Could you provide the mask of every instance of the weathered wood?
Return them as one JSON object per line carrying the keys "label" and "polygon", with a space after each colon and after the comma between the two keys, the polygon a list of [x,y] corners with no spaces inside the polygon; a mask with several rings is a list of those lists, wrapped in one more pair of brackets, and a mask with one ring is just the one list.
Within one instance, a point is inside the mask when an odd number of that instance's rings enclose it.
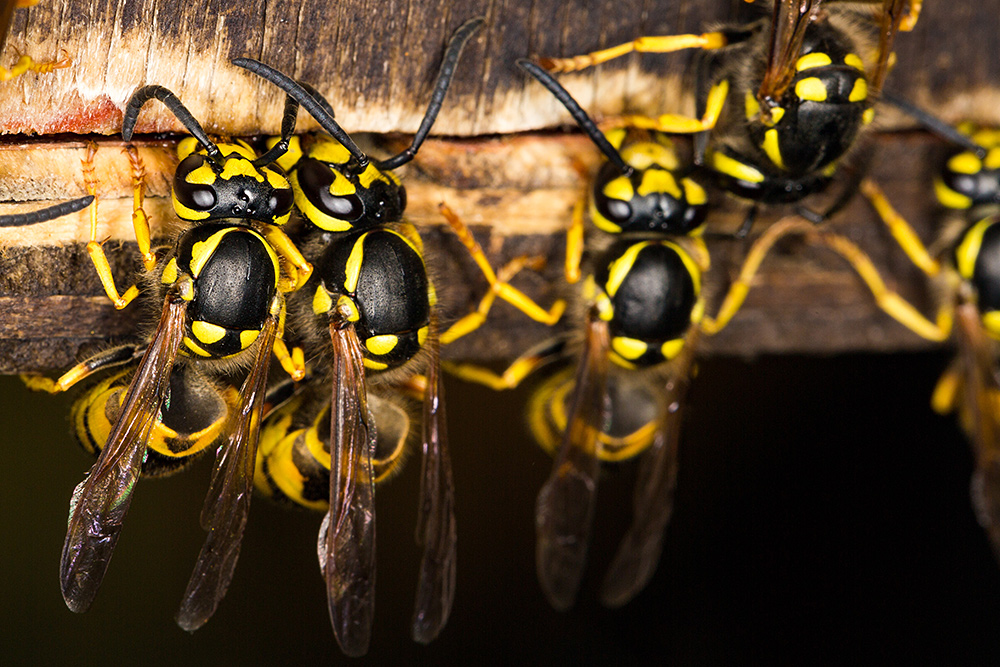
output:
{"label": "weathered wood", "polygon": [[[228,63],[233,57],[253,56],[317,86],[330,100],[348,131],[411,132],[419,125],[447,36],[468,17],[485,16],[489,24],[470,42],[437,126],[438,133],[467,136],[531,130],[566,122],[566,113],[539,85],[529,84],[513,62],[531,54],[573,56],[647,35],[700,32],[748,8],[728,0],[575,0],[568,2],[528,2],[524,0],[356,0],[352,2],[313,0],[177,3],[170,0],[43,0],[39,5],[14,13],[5,53],[10,60],[15,49],[41,60],[59,58],[64,50],[74,61],[72,67],[44,75],[31,74],[0,85],[0,132],[52,134],[62,132],[112,134],[119,132],[122,111],[130,93],[143,84],[160,84],[173,89],[209,131],[236,135],[276,132],[281,115],[281,97],[271,85]],[[922,104],[935,106],[944,117],[996,121],[1000,98],[1000,62],[986,55],[1000,52],[1000,31],[995,30],[1000,0],[971,3],[928,2],[915,31],[897,38],[899,65],[889,78],[889,87]],[[596,114],[692,112],[691,87],[684,78],[693,53],[635,55],[562,79],[583,105]],[[160,104],[151,104],[141,115],[138,132],[182,129]],[[890,114],[883,119],[891,128],[901,121]]]}

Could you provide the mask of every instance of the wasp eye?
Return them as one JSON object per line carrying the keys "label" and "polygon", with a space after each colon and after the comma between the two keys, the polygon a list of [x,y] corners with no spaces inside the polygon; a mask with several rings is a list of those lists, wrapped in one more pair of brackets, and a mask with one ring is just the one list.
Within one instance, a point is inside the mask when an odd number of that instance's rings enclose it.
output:
{"label": "wasp eye", "polygon": [[[193,154],[186,158],[179,164],[174,177],[174,193],[178,201],[185,206],[194,210],[205,211],[213,209],[217,205],[218,198],[214,187],[215,175],[206,165],[208,164],[203,155]],[[205,174],[195,174],[194,180],[202,182],[194,182],[190,179],[195,171],[203,168]]]}
{"label": "wasp eye", "polygon": [[298,181],[303,194],[323,213],[341,220],[354,221],[362,217],[365,211],[364,203],[358,195],[354,193],[339,195],[335,195],[330,192],[330,186],[334,183],[335,175],[333,168],[328,164],[312,158],[305,158],[299,162],[298,171]]}
{"label": "wasp eye", "polygon": [[273,211],[276,216],[284,215],[290,210],[293,204],[293,196],[291,191],[286,189],[276,190],[271,194],[268,202],[269,210]]}
{"label": "wasp eye", "polygon": [[619,224],[625,223],[631,218],[633,213],[631,205],[626,201],[599,196],[596,201],[596,205],[599,213],[612,222]]}
{"label": "wasp eye", "polygon": [[407,197],[405,188],[400,184],[398,191],[400,211],[405,211],[407,203]]}

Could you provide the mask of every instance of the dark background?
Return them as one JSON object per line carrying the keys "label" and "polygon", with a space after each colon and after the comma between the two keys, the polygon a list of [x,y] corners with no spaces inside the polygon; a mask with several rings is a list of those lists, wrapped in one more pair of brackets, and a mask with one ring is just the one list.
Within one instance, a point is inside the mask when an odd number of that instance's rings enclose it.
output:
{"label": "dark background", "polygon": [[[915,355],[764,358],[754,363],[718,358],[702,362],[685,428],[676,507],[659,570],[647,590],[621,611],[601,609],[596,588],[628,520],[633,469],[626,465],[603,476],[591,558],[577,606],[565,614],[548,609],[534,577],[533,499],[549,471],[550,460],[530,443],[520,419],[524,394],[502,395],[453,381],[448,387],[459,521],[459,574],[454,613],[441,638],[427,648],[414,644],[407,635],[419,556],[412,538],[419,463],[414,457],[401,477],[378,491],[378,574],[375,628],[369,662],[448,663],[769,663],[779,660],[996,664],[1000,656],[1000,573],[968,504],[968,482],[972,463],[967,444],[950,418],[937,417],[926,402],[947,355]],[[196,520],[211,471],[207,462],[167,480],[141,481],[110,571],[90,613],[69,613],[60,597],[57,571],[70,493],[92,462],[68,437],[68,399],[27,393],[15,378],[2,378],[0,390],[7,418],[0,475],[1,663],[114,664],[140,659],[147,664],[323,664],[343,661],[331,633],[314,548],[320,516],[283,509],[256,499],[235,579],[215,618],[192,636],[171,621],[203,538]]]}

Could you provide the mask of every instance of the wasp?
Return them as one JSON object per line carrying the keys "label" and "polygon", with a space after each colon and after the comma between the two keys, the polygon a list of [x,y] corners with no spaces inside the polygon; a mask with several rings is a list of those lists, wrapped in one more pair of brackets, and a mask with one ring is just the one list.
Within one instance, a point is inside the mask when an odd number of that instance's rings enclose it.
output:
{"label": "wasp", "polygon": [[[862,9],[844,1],[823,3],[818,0],[776,0],[770,17],[697,35],[641,37],[634,41],[574,58],[544,58],[540,62],[551,71],[572,71],[599,64],[634,51],[663,53],[696,47],[707,52],[698,66],[697,104],[703,115],[697,120],[668,114],[657,117],[625,116],[614,123],[673,132],[700,132],[696,161],[704,164],[722,189],[753,203],[741,232],[748,232],[759,204],[796,203],[827,188],[842,161],[874,118],[874,108],[888,70],[895,34],[915,27],[921,5],[920,0],[883,0],[878,17],[879,35],[874,63],[867,69],[863,57],[870,45],[858,28]],[[798,205],[798,213],[816,222],[826,220],[853,196],[854,182],[822,213]]]}
{"label": "wasp", "polygon": [[899,318],[900,322],[923,337],[942,342],[954,334],[958,349],[957,359],[945,370],[932,395],[931,406],[941,414],[957,412],[973,446],[975,470],[971,484],[971,496],[978,520],[991,542],[995,554],[1000,560],[1000,376],[996,373],[1000,328],[1000,142],[1000,132],[994,128],[978,128],[969,124],[953,130],[931,115],[897,99],[894,103],[955,145],[934,181],[934,191],[946,214],[939,245],[948,249],[941,260],[931,254],[873,181],[862,182],[862,191],[896,237],[908,239],[903,246],[914,263],[928,275],[941,299],[934,323],[921,317]]}
{"label": "wasp", "polygon": [[[99,353],[80,363],[56,381],[33,378],[30,387],[60,392],[103,370],[115,370],[78,400],[73,409],[75,427],[85,447],[100,451],[96,464],[74,492],[60,569],[63,597],[72,611],[88,610],[106,572],[140,473],[158,474],[180,467],[218,441],[222,442],[200,522],[208,532],[176,620],[186,630],[198,629],[212,615],[231,581],[249,508],[255,455],[272,352],[293,377],[303,376],[301,351],[290,353],[282,340],[286,294],[307,278],[312,268],[278,227],[289,219],[293,201],[291,186],[280,170],[271,166],[286,144],[258,157],[246,143],[214,143],[174,94],[161,86],[146,86],[131,96],[124,115],[123,138],[130,141],[140,110],[151,98],[161,100],[193,136],[179,145],[179,161],[171,193],[176,214],[187,225],[164,253],[152,250],[148,220],[143,211],[143,172],[136,152],[128,151],[133,168],[135,233],[148,275],[148,287],[163,303],[158,323],[141,345],[120,346]],[[101,244],[96,240],[96,199],[91,205],[92,240],[87,247],[107,294],[119,309],[140,295],[136,284],[120,295]],[[283,138],[292,133],[297,105],[290,99],[282,125]],[[227,383],[249,368],[238,391]],[[95,193],[97,184],[90,174],[87,186]]]}
{"label": "wasp", "polygon": [[320,531],[319,560],[326,584],[331,621],[339,645],[348,656],[367,653],[372,625],[375,564],[374,484],[398,466],[409,429],[409,418],[386,395],[422,368],[425,373],[415,382],[422,390],[422,476],[417,535],[423,551],[411,630],[414,640],[425,644],[438,636],[450,613],[454,592],[456,557],[454,498],[440,373],[437,296],[426,266],[424,246],[414,227],[402,219],[406,204],[405,188],[392,171],[413,159],[435,122],[462,50],[484,19],[476,18],[459,27],[448,42],[427,111],[409,147],[386,160],[374,160],[362,152],[334,118],[329,104],[318,92],[257,61],[241,57],[233,62],[274,83],[306,109],[327,133],[304,151],[294,140],[282,163],[289,171],[297,205],[306,221],[302,250],[317,268],[307,287],[289,299],[289,327],[301,341],[319,381],[301,398],[278,412],[267,422],[258,470],[258,487],[304,506],[326,511]]}

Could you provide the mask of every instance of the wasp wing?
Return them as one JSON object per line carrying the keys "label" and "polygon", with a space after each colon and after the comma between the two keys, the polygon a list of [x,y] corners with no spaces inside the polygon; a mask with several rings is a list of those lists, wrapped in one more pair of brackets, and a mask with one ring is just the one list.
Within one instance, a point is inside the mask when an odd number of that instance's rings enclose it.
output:
{"label": "wasp wing", "polygon": [[995,553],[1000,559],[1000,386],[994,372],[993,341],[987,337],[982,327],[978,311],[973,303],[963,303],[956,308],[956,332],[960,349],[961,366],[964,377],[964,420],[973,444],[976,466],[971,486],[971,496],[979,522],[990,538]]}
{"label": "wasp wing", "polygon": [[778,0],[774,5],[767,63],[757,97],[763,109],[769,109],[777,105],[777,101],[787,89],[796,73],[795,63],[801,52],[807,28],[815,18],[822,0]]}
{"label": "wasp wing", "polygon": [[169,377],[184,331],[187,303],[171,291],[167,297],[158,327],[125,394],[119,415],[97,461],[86,478],[74,491],[71,502],[69,524],[60,562],[60,574],[63,596],[68,607],[75,612],[83,612],[89,608],[104,577],[130,504],[135,484],[140,474],[150,434],[156,422],[169,385]]}
{"label": "wasp wing", "polygon": [[699,329],[692,326],[680,355],[672,361],[670,378],[666,386],[661,421],[650,447],[641,458],[633,501],[633,521],[623,540],[602,584],[601,599],[606,606],[619,607],[629,602],[646,586],[656,570],[662,551],[664,531],[673,511],[673,499],[677,475],[677,455],[684,404],[689,387]]}
{"label": "wasp wing", "polygon": [[436,335],[432,337],[427,347],[430,353],[423,409],[422,444],[423,454],[416,540],[423,548],[412,626],[412,636],[415,641],[425,644],[436,638],[447,622],[454,598],[456,570],[456,553],[457,533],[454,509],[454,489],[446,426],[444,399],[439,360],[439,345]]}
{"label": "wasp wing", "polygon": [[326,581],[330,617],[338,643],[345,654],[354,658],[367,653],[370,642],[374,601],[375,565],[375,515],[372,458],[376,433],[369,421],[362,351],[353,325],[345,321],[334,321],[330,326],[333,350],[331,424],[330,508],[320,529],[318,552],[322,571]]}
{"label": "wasp wing", "polygon": [[593,516],[599,468],[599,436],[606,420],[609,335],[607,323],[591,312],[588,321],[583,354],[577,371],[566,430],[550,476],[539,493],[536,506],[536,564],[539,581],[551,605],[557,609],[566,609],[573,604],[583,572]]}
{"label": "wasp wing", "polygon": [[253,477],[270,360],[276,333],[277,321],[269,316],[262,329],[253,365],[239,393],[240,404],[228,429],[229,435],[226,443],[218,449],[212,478],[201,516],[201,526],[208,532],[176,617],[179,626],[190,632],[198,629],[211,617],[227,590],[233,576],[248,515],[253,488]]}
{"label": "wasp wing", "polygon": [[892,47],[902,19],[905,13],[905,8],[911,5],[912,0],[882,0],[882,7],[880,21],[880,35],[875,68],[869,78],[869,94],[874,97],[880,93],[886,76],[888,72],[890,59],[892,55]]}

